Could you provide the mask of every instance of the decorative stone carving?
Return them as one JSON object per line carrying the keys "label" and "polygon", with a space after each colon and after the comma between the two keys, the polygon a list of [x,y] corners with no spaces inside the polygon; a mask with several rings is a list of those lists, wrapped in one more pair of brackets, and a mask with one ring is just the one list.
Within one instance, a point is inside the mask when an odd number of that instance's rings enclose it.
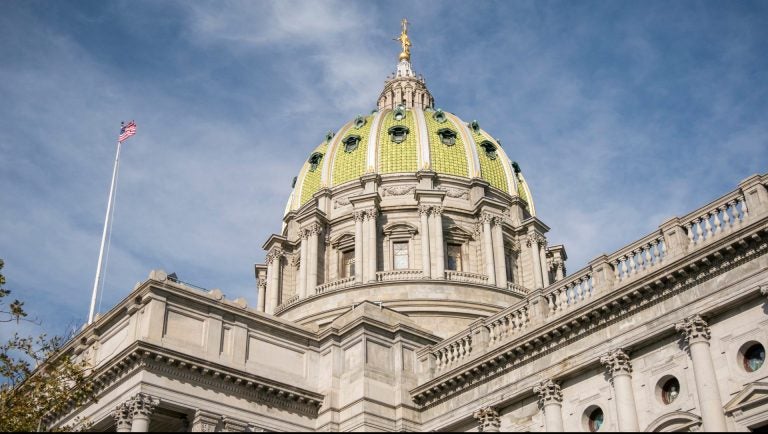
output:
{"label": "decorative stone carving", "polygon": [[501,226],[503,223],[503,218],[500,216],[494,216],[492,220],[494,225]]}
{"label": "decorative stone carving", "polygon": [[226,416],[223,416],[223,432],[246,432],[248,427],[248,423],[243,421]]}
{"label": "decorative stone carving", "polygon": [[127,403],[130,408],[131,417],[149,417],[154,411],[159,404],[161,400],[144,393],[138,393],[131,398]]}
{"label": "decorative stone carving", "polygon": [[500,418],[498,412],[495,408],[491,407],[486,407],[481,409],[474,412],[473,416],[479,423],[481,432],[499,432],[500,424]]}
{"label": "decorative stone carving", "polygon": [[432,205],[431,210],[432,215],[438,216],[442,215],[443,211],[443,207],[441,206],[433,206]]}
{"label": "decorative stone carving", "polygon": [[456,189],[452,188],[444,187],[438,187],[437,190],[444,191],[448,197],[455,198],[460,198],[469,199],[469,194],[467,190]]}
{"label": "decorative stone carving", "polygon": [[336,209],[345,206],[350,205],[350,200],[348,196],[344,196],[334,200],[334,209]]}
{"label": "decorative stone carving", "polygon": [[315,222],[307,226],[306,229],[308,236],[318,235],[322,232],[323,228],[321,224]]}
{"label": "decorative stone carving", "polygon": [[301,240],[307,240],[309,237],[309,231],[305,228],[303,228],[299,230],[299,236]]}
{"label": "decorative stone carving", "polygon": [[117,432],[130,432],[131,428],[132,422],[131,408],[128,402],[126,402],[118,405],[113,413],[113,416],[115,420]]}
{"label": "decorative stone carving", "polygon": [[621,349],[617,349],[610,352],[600,358],[600,362],[605,366],[610,376],[613,377],[620,375],[631,375],[632,369],[630,359],[627,353]]}
{"label": "decorative stone carving", "polygon": [[685,320],[675,325],[676,331],[680,332],[688,345],[698,342],[708,342],[711,336],[711,332],[706,321],[698,314],[685,319]]}
{"label": "decorative stone carving", "polygon": [[361,222],[365,220],[365,218],[366,214],[364,210],[359,210],[361,211],[355,211],[353,214],[353,218],[355,222],[361,221],[359,222]]}
{"label": "decorative stone carving", "polygon": [[485,212],[483,213],[482,213],[479,219],[482,224],[489,223],[491,223],[494,217],[494,215],[490,213]]}
{"label": "decorative stone carving", "polygon": [[419,205],[419,214],[421,215],[423,214],[428,215],[431,207],[428,205]]}
{"label": "decorative stone carving", "polygon": [[410,186],[396,186],[384,187],[383,190],[385,196],[402,196],[411,193],[415,192],[416,187],[412,185]]}
{"label": "decorative stone carving", "polygon": [[288,260],[288,264],[289,266],[294,268],[298,268],[300,264],[300,255],[298,254],[287,255]]}
{"label": "decorative stone carving", "polygon": [[365,217],[368,221],[369,220],[375,221],[379,211],[374,208],[370,208],[365,210],[364,209]]}
{"label": "decorative stone carving", "polygon": [[208,412],[201,410],[197,410],[195,413],[192,426],[192,432],[215,432],[221,418],[221,417],[213,413]]}
{"label": "decorative stone carving", "polygon": [[563,399],[560,385],[556,382],[550,379],[545,379],[536,384],[533,389],[533,392],[539,396],[539,406],[543,408],[545,406],[549,404],[561,404]]}
{"label": "decorative stone carving", "polygon": [[762,285],[764,286],[760,286],[759,290],[762,295],[768,297],[768,285]]}
{"label": "decorative stone carving", "polygon": [[526,239],[526,244],[529,248],[530,247],[535,243],[544,248],[546,247],[546,239],[540,234],[534,232],[532,233],[527,234]]}
{"label": "decorative stone carving", "polygon": [[266,290],[267,284],[267,279],[258,278],[258,287],[260,291]]}

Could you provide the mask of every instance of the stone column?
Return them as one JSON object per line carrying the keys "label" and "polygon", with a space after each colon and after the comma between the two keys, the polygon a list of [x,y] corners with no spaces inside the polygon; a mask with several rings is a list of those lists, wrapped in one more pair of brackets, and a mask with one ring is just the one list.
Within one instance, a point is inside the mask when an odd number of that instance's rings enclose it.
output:
{"label": "stone column", "polygon": [[675,325],[675,329],[682,334],[683,338],[687,344],[693,367],[696,386],[703,426],[705,431],[710,432],[720,431],[725,432],[727,428],[717,380],[710,353],[709,341],[711,333],[707,323],[700,315],[694,315]]}
{"label": "stone column", "polygon": [[550,379],[540,381],[533,389],[533,392],[539,396],[539,407],[544,411],[545,427],[547,432],[564,432],[562,413],[562,401],[563,399],[561,389],[559,384]]}
{"label": "stone column", "polygon": [[546,239],[543,237],[539,237],[539,245],[540,263],[542,267],[542,287],[546,287],[550,285],[549,271],[546,265],[547,264],[546,257]]}
{"label": "stone column", "polygon": [[372,282],[376,282],[377,260],[377,232],[376,223],[377,211],[375,208],[366,209],[366,217],[368,229],[368,245],[366,250],[367,262],[367,281]]}
{"label": "stone column", "polygon": [[422,257],[422,269],[423,277],[427,278],[431,277],[431,267],[430,244],[428,216],[429,212],[429,206],[425,205],[421,205],[419,208],[420,220],[421,249]]}
{"label": "stone column", "polygon": [[159,399],[155,398],[143,393],[139,393],[129,400],[130,412],[132,417],[131,432],[148,432],[149,430],[150,417],[151,415],[159,404]]}
{"label": "stone column", "polygon": [[492,243],[491,226],[492,215],[488,213],[482,213],[481,220],[483,227],[483,246],[484,258],[486,266],[486,273],[488,276],[488,285],[496,285],[495,267]]}
{"label": "stone column", "polygon": [[117,406],[113,414],[115,421],[116,428],[116,432],[130,432],[131,430],[132,419],[131,410],[129,403],[125,402]]}
{"label": "stone column", "polygon": [[534,289],[538,289],[543,288],[542,271],[541,258],[539,252],[539,243],[541,236],[535,233],[529,233],[527,239],[527,246],[531,249],[530,252],[532,258],[534,279]]}
{"label": "stone column", "polygon": [[307,251],[308,249],[307,242],[308,235],[306,230],[302,229],[300,231],[300,252],[298,284],[298,289],[297,293],[300,298],[305,298],[307,294]]}
{"label": "stone column", "polygon": [[631,379],[631,375],[632,369],[629,357],[622,349],[617,349],[601,357],[600,361],[606,368],[611,378],[615,393],[615,398],[619,431],[625,432],[640,431]]}
{"label": "stone column", "polygon": [[258,282],[259,294],[257,305],[257,310],[261,312],[265,312],[265,300],[267,288],[267,278],[259,278]]}
{"label": "stone column", "polygon": [[432,222],[430,226],[434,227],[435,241],[435,250],[436,264],[432,277],[434,279],[445,279],[445,263],[444,242],[442,220],[442,216],[443,208],[440,206],[431,207],[431,212]]}
{"label": "stone column", "polygon": [[503,221],[501,217],[493,217],[492,239],[494,262],[495,267],[496,283],[497,287],[502,288],[506,288],[507,284],[506,267],[505,260],[502,225]]}
{"label": "stone column", "polygon": [[318,279],[318,261],[319,263],[318,252],[319,235],[322,230],[321,224],[315,223],[309,227],[308,232],[307,264],[306,268],[307,272],[306,283],[307,290],[314,292]]}
{"label": "stone column", "polygon": [[[363,272],[364,268],[363,242],[364,234],[363,228],[365,217],[365,213],[362,211],[355,211],[353,215],[355,223],[355,248],[354,252],[355,270],[355,282],[360,283],[364,282],[364,276]],[[346,266],[342,263],[342,267]]]}
{"label": "stone column", "polygon": [[268,284],[267,288],[265,312],[269,314],[273,314],[279,302],[280,263],[280,259],[283,252],[279,247],[273,247],[267,255],[268,271]]}
{"label": "stone column", "polygon": [[500,432],[500,418],[497,410],[492,407],[486,407],[481,409],[474,412],[473,416],[479,423],[481,432]]}

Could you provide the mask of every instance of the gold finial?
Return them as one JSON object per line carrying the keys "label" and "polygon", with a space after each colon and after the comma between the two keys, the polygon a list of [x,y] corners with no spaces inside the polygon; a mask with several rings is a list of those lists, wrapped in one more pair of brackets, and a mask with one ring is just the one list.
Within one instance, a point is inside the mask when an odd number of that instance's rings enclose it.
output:
{"label": "gold finial", "polygon": [[402,30],[400,36],[393,39],[401,43],[402,51],[399,56],[399,61],[410,61],[410,51],[411,43],[407,34],[407,28],[408,22],[405,17],[401,22]]}

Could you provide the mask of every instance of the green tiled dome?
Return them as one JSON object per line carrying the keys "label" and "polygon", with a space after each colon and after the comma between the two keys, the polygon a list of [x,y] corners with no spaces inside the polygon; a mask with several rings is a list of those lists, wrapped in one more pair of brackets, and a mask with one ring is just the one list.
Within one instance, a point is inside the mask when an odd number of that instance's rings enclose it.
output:
{"label": "green tiled dome", "polygon": [[511,196],[518,196],[528,203],[530,212],[534,213],[531,195],[522,175],[496,140],[475,122],[467,123],[450,113],[432,109],[398,107],[394,109],[379,110],[368,116],[359,116],[329,137],[309,154],[297,178],[286,211],[296,210],[309,201],[322,188],[331,188],[350,182],[354,182],[367,173],[377,173],[383,176],[399,173],[414,173],[420,170],[431,170],[439,174],[468,178],[480,178],[488,182],[490,186]]}

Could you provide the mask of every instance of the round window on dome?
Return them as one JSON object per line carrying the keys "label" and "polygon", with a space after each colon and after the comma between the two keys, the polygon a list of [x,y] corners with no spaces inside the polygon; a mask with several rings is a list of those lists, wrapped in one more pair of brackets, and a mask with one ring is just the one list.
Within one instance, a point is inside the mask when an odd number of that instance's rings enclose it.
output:
{"label": "round window on dome", "polygon": [[406,110],[404,106],[402,105],[398,105],[394,110],[393,115],[394,119],[399,121],[404,119],[406,115]]}
{"label": "round window on dome", "polygon": [[437,109],[433,115],[433,119],[439,123],[442,123],[446,121],[446,117],[444,113],[441,109]]}
{"label": "round window on dome", "polygon": [[742,347],[741,356],[743,368],[748,372],[754,372],[760,369],[763,365],[765,361],[765,349],[762,344],[755,342],[751,342],[746,344]]}
{"label": "round window on dome", "polygon": [[357,135],[351,135],[342,140],[343,145],[344,143],[344,152],[349,153],[353,152],[358,146],[361,140],[361,137]]}
{"label": "round window on dome", "polygon": [[496,146],[491,142],[487,140],[484,141],[480,143],[480,145],[483,149],[484,150],[486,155],[489,159],[494,160],[496,159],[498,155],[496,150]]}
{"label": "round window on dome", "polygon": [[390,128],[389,128],[388,132],[391,140],[395,143],[401,143],[405,141],[408,133],[409,133],[409,129],[404,126],[395,126]]}
{"label": "round window on dome", "polygon": [[366,120],[363,116],[359,115],[361,116],[357,116],[354,121],[355,128],[358,129],[362,128],[366,123]]}
{"label": "round window on dome", "polygon": [[456,143],[456,139],[457,135],[455,131],[447,128],[444,128],[437,131],[437,134],[440,136],[442,144],[448,146],[452,146]]}

